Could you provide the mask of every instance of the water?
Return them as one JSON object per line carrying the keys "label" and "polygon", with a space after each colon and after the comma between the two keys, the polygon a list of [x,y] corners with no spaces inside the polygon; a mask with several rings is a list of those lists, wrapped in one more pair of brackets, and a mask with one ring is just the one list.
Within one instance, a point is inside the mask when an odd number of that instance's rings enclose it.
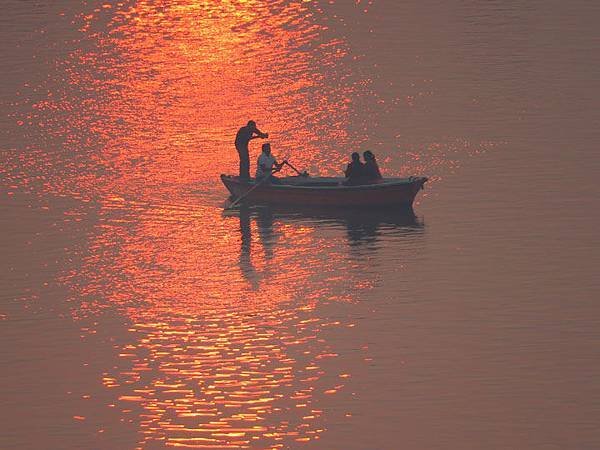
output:
{"label": "water", "polygon": [[[0,323],[2,448],[105,448],[492,449],[590,449],[600,447],[600,388],[597,343],[600,337],[598,225],[599,62],[598,56],[600,8],[594,2],[324,2],[66,1],[27,3],[8,0],[1,21],[3,74],[0,90],[2,268]],[[250,118],[269,133],[274,152],[313,174],[338,175],[352,150],[374,150],[386,176],[427,175],[431,180],[417,198],[415,216],[272,211],[263,207],[224,212],[226,193],[217,175],[236,172],[235,131]],[[250,155],[254,162],[258,147],[254,140]]]}

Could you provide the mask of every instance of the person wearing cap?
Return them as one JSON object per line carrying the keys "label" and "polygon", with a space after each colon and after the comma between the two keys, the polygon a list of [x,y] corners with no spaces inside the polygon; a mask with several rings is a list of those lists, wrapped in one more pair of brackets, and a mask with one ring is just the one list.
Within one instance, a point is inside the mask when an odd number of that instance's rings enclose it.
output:
{"label": "person wearing cap", "polygon": [[276,159],[271,153],[271,148],[270,143],[264,143],[262,146],[262,152],[257,161],[256,178],[257,182],[262,180],[267,177],[269,178],[268,182],[274,184],[279,184],[279,179],[272,175],[274,168],[277,170],[280,170],[284,163],[277,163]]}
{"label": "person wearing cap", "polygon": [[253,120],[250,120],[247,125],[239,129],[236,135],[235,142],[235,146],[238,152],[240,160],[239,167],[239,177],[245,179],[250,179],[250,166],[248,145],[250,140],[257,138],[268,138],[268,133],[264,133],[259,130]]}

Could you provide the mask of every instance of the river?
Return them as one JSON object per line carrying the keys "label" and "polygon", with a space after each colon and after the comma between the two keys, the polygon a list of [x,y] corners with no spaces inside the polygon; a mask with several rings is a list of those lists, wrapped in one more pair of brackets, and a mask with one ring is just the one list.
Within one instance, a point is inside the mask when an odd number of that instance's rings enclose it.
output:
{"label": "river", "polygon": [[[3,449],[138,449],[185,448],[370,450],[587,449],[600,448],[600,308],[599,253],[600,94],[600,4],[586,1],[282,1],[115,0],[6,2],[0,20],[2,71],[0,90],[0,214],[2,253],[0,296],[0,388]],[[413,213],[287,212],[255,207],[225,212],[227,193],[218,175],[237,172],[238,158],[233,142],[237,129],[252,118],[268,134],[274,153],[313,175],[339,176],[353,151],[373,150],[385,176],[428,176],[429,181],[417,197]],[[253,167],[262,141],[252,141],[250,149]]]}

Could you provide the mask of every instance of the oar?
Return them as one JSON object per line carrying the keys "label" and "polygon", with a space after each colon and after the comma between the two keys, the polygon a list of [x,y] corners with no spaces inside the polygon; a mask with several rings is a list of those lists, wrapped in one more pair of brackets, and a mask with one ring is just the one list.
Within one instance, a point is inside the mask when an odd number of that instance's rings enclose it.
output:
{"label": "oar", "polygon": [[[239,197],[232,203],[227,207],[224,209],[227,210],[231,209],[235,206],[245,198],[254,190],[266,182],[269,178],[268,174],[261,180],[257,183],[251,188],[242,195]],[[271,173],[274,173],[279,171],[281,169],[271,169]]]}
{"label": "oar", "polygon": [[302,172],[301,172],[288,161],[286,160],[284,160],[284,164],[288,165],[291,168],[299,175],[302,176],[308,176],[308,174],[306,171]]}

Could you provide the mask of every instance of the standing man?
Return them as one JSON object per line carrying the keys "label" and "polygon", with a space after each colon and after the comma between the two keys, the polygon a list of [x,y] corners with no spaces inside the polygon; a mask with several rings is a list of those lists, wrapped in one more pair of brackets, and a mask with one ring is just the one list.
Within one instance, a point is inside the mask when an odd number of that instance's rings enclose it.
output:
{"label": "standing man", "polygon": [[255,121],[250,120],[246,126],[240,128],[237,133],[235,141],[235,146],[238,152],[240,160],[239,169],[239,176],[243,179],[250,179],[250,166],[248,145],[250,140],[257,138],[268,138],[268,133],[264,133],[257,129]]}

